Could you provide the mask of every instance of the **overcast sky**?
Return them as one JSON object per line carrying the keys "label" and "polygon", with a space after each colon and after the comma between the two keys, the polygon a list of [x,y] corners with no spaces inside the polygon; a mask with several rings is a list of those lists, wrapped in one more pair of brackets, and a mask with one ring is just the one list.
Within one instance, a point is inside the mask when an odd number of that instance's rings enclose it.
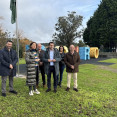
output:
{"label": "overcast sky", "polygon": [[[66,16],[68,12],[66,11],[76,11],[78,15],[82,15],[84,17],[83,22],[83,26],[86,27],[86,23],[93,14],[94,12],[98,7],[98,4],[99,6],[101,0],[18,0],[18,26],[19,30],[23,30],[24,34],[24,36],[30,39],[39,43],[49,42],[51,40],[55,30],[54,31],[55,23],[57,23],[57,18],[61,16]],[[7,30],[10,32],[14,33],[15,31],[15,24],[11,24],[11,17],[10,4],[10,0],[0,0],[0,17],[1,15],[4,19],[5,20],[0,20],[0,24],[1,22],[5,30]]]}

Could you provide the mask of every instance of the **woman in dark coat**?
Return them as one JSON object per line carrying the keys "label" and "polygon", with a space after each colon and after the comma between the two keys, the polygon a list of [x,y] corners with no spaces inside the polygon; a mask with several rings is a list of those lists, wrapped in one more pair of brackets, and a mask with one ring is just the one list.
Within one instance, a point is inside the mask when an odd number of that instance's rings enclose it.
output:
{"label": "woman in dark coat", "polygon": [[59,70],[60,74],[59,72],[60,76],[60,78],[58,74],[57,78],[57,82],[60,87],[61,87],[61,84],[64,70],[65,67],[64,58],[65,57],[64,48],[65,47],[61,46],[60,45],[59,50],[61,58],[61,61],[59,63]]}
{"label": "woman in dark coat", "polygon": [[36,88],[37,83],[38,85],[38,79],[39,75],[37,74],[39,74],[38,69],[39,71],[39,60],[38,53],[36,49],[37,48],[37,44],[34,42],[33,41],[30,45],[30,49],[26,51],[26,59],[25,57],[27,68],[27,76],[26,83],[29,87],[29,95],[33,95],[33,93],[40,94],[40,93]]}

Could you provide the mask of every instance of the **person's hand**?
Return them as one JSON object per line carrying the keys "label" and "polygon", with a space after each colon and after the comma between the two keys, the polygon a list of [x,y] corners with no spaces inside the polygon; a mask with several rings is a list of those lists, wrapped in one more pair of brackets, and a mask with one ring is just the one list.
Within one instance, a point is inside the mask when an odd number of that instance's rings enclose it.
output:
{"label": "person's hand", "polygon": [[74,67],[75,66],[71,65],[71,68],[74,69]]}
{"label": "person's hand", "polygon": [[56,62],[56,60],[54,59],[51,61]]}
{"label": "person's hand", "polygon": [[13,65],[11,63],[9,67],[11,69],[13,69]]}
{"label": "person's hand", "polygon": [[35,59],[36,62],[39,62],[41,60],[39,59]]}
{"label": "person's hand", "polygon": [[39,65],[43,65],[43,62],[40,62]]}
{"label": "person's hand", "polygon": [[48,62],[52,62],[52,60],[50,59],[48,59]]}

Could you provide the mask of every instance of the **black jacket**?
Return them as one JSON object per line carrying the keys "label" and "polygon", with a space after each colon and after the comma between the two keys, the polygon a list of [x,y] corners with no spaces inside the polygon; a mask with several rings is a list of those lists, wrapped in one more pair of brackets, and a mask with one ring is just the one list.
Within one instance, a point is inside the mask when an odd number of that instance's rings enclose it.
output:
{"label": "black jacket", "polygon": [[61,61],[59,63],[60,67],[62,65],[65,65],[64,58],[65,57],[65,53],[60,53],[61,59]]}
{"label": "black jacket", "polygon": [[[12,76],[15,76],[16,74],[16,64],[18,60],[16,51],[12,49],[10,50],[10,54],[7,48],[6,47],[1,50],[0,51],[0,76],[7,76],[11,75],[10,72],[11,74],[11,69],[9,67],[11,63],[13,65]],[[10,59],[11,57],[11,61]]]}
{"label": "black jacket", "polygon": [[38,51],[39,56],[41,63],[44,56],[45,51],[43,50],[39,51],[41,52]]}

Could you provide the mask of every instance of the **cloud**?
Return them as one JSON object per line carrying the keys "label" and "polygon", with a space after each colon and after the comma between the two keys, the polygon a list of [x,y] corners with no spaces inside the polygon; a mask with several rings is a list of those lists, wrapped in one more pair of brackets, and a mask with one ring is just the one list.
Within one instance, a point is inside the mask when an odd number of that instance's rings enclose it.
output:
{"label": "cloud", "polygon": [[[97,8],[99,3],[100,3],[100,0],[60,0],[18,0],[18,25],[19,29],[23,30],[25,35],[25,36],[34,41],[39,42],[41,43],[50,41],[52,38],[53,33],[54,35],[54,27],[58,17],[67,15],[67,11],[76,11],[78,15],[83,15],[84,17],[83,25],[86,27],[86,23],[90,17]],[[16,26],[15,28],[15,24],[11,24],[10,19],[11,21],[11,12],[9,6],[10,8],[10,2],[7,2],[7,0],[1,0],[0,3],[0,12],[1,10],[0,16],[3,16],[5,20],[1,20],[4,25],[4,27],[10,31],[10,32],[14,33]]]}

